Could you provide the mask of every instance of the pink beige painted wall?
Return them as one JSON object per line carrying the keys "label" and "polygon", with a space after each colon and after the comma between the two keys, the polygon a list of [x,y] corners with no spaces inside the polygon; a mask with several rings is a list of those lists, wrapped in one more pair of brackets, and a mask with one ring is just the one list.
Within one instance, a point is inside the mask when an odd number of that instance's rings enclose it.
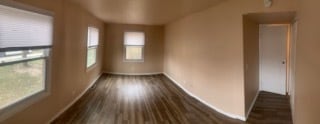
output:
{"label": "pink beige painted wall", "polygon": [[252,106],[256,96],[259,92],[259,68],[260,64],[259,59],[259,23],[258,23],[253,20],[249,19],[249,17],[244,15],[243,20],[243,33],[244,53],[244,81],[245,101],[245,111],[247,115],[246,115],[247,117],[250,111],[250,107]]}
{"label": "pink beige painted wall", "polygon": [[165,38],[164,71],[166,73],[179,82],[183,87],[210,104],[229,114],[243,118],[245,117],[246,109],[247,104],[252,104],[246,101],[250,101],[255,94],[246,95],[252,98],[245,98],[245,94],[245,90],[254,91],[255,87],[252,89],[245,88],[244,63],[243,24],[242,15],[249,13],[274,12],[289,11],[296,11],[296,0],[274,0],[274,5],[270,8],[264,8],[262,0],[228,0],[206,10],[190,15],[166,25],[165,32]]}
{"label": "pink beige painted wall", "polygon": [[[166,25],[165,30],[164,57],[164,72],[171,76],[187,89],[204,100],[228,113],[244,116],[253,95],[250,92],[245,84],[245,66],[244,62],[245,55],[243,23],[242,15],[248,13],[265,12],[292,11],[296,10],[296,0],[274,0],[274,6],[271,8],[263,8],[263,1],[249,0],[228,0],[216,6],[201,12],[196,13],[183,18]],[[110,28],[78,6],[71,3],[60,0],[51,1],[47,0],[15,0],[17,1],[55,12],[55,22],[53,54],[52,85],[51,95],[2,122],[8,124],[24,123],[41,124],[45,123],[49,120],[76,97],[82,91],[101,73],[102,65],[102,61],[104,61],[104,70],[109,70],[110,65],[106,63],[111,58],[102,60],[104,43],[102,42],[99,48],[97,65],[91,70],[86,70],[85,65],[85,59],[86,29],[88,25],[96,25],[101,31],[101,42],[103,39],[103,34],[107,35],[110,33],[103,33],[103,28]],[[320,60],[317,55],[320,51],[318,48],[320,42],[320,36],[318,35],[320,18],[313,13],[320,11],[320,1],[316,0],[303,0],[299,1],[298,20],[299,21],[298,32],[296,70],[296,88],[295,113],[294,120],[296,124],[309,124],[320,122],[318,115],[320,108],[319,88]],[[111,41],[105,40],[105,44]],[[118,30],[118,26],[113,27]]]}
{"label": "pink beige painted wall", "polygon": [[51,95],[30,106],[22,111],[17,113],[1,123],[8,124],[18,124],[22,123],[27,124],[45,124],[61,110],[74,100],[93,80],[99,76],[102,71],[102,56],[103,42],[102,42],[98,49],[97,65],[88,70],[86,68],[86,53],[87,25],[94,25],[100,29],[100,41],[103,41],[104,29],[104,23],[98,19],[92,16],[81,8],[71,3],[61,0],[17,0],[17,1],[40,8],[54,12],[54,38],[52,52],[52,69],[51,73],[52,78],[51,85]]}
{"label": "pink beige painted wall", "polygon": [[[120,73],[156,73],[163,72],[163,56],[164,30],[163,26],[154,26],[136,25],[114,24],[107,24],[105,28],[106,28],[106,38],[105,42],[104,69],[105,72]],[[146,37],[144,51],[144,62],[124,62],[124,31],[140,31],[144,32]]]}
{"label": "pink beige painted wall", "polygon": [[320,122],[319,114],[320,110],[320,83],[319,79],[320,69],[320,59],[319,55],[320,51],[320,34],[319,36],[320,28],[320,16],[318,16],[320,1],[318,0],[299,0],[298,23],[298,37],[296,45],[296,72],[295,97],[296,95],[294,107],[295,106],[294,122],[297,124],[314,124]]}

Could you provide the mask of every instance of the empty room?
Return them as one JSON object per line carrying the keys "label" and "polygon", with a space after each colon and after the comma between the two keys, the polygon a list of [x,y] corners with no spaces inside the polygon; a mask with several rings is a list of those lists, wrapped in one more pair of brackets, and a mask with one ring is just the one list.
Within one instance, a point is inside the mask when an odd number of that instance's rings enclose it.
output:
{"label": "empty room", "polygon": [[319,124],[320,100],[320,25],[320,16],[316,13],[320,11],[320,1],[316,0],[0,0],[0,124]]}

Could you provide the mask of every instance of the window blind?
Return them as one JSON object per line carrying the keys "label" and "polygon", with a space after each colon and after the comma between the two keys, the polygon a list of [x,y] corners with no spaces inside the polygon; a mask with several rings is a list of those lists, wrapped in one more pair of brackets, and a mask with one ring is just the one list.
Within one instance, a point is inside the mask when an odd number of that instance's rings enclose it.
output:
{"label": "window blind", "polygon": [[127,45],[139,46],[143,46],[145,43],[145,36],[144,32],[125,32],[124,37],[124,44]]}
{"label": "window blind", "polygon": [[41,14],[29,11],[27,11],[7,6],[3,5],[0,5],[0,51],[8,51],[20,49],[43,48],[49,48],[52,46],[53,22],[53,17],[51,16]]}
{"label": "window blind", "polygon": [[88,41],[87,46],[89,47],[93,47],[98,46],[99,42],[99,30],[96,28],[92,27],[88,27],[88,36],[87,43]]}

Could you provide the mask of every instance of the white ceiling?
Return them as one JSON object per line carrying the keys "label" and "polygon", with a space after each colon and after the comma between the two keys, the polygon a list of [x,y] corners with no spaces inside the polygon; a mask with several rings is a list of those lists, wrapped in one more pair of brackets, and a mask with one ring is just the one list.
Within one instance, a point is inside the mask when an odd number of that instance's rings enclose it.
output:
{"label": "white ceiling", "polygon": [[169,22],[197,11],[203,10],[219,3],[224,0],[70,0],[79,4],[86,9],[99,18],[107,22],[117,23],[134,24],[156,25],[160,25],[165,24]]}

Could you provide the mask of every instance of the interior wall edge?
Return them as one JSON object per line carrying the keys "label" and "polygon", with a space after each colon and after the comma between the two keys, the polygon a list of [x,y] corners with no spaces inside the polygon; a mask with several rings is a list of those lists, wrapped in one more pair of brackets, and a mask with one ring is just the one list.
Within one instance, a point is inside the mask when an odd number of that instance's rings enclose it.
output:
{"label": "interior wall edge", "polygon": [[244,105],[245,111],[245,115],[248,119],[248,117],[256,100],[260,90],[259,85],[259,65],[260,67],[259,58],[259,23],[252,19],[247,15],[243,15],[242,17],[243,23],[243,49],[244,57],[243,62],[244,66],[244,82],[245,102],[245,107]]}
{"label": "interior wall edge", "polygon": [[181,85],[180,84],[180,83],[168,74],[165,72],[163,72],[164,75],[180,88],[186,93],[190,96],[194,98],[200,102],[204,104],[210,108],[228,117],[241,120],[244,121],[246,121],[246,117],[243,116],[230,113],[218,108],[219,107],[216,107],[210,104],[204,100],[198,97],[188,90]]}
{"label": "interior wall edge", "polygon": [[251,112],[256,102],[260,92],[260,89],[256,94],[256,95],[250,106],[250,107],[247,113],[246,114],[246,119],[248,119]]}
{"label": "interior wall edge", "polygon": [[183,19],[188,17],[189,16],[193,15],[194,14],[200,13],[216,6],[218,6],[224,2],[226,1],[224,0],[219,0],[221,1],[217,1],[217,3],[209,6],[205,8],[192,12],[186,15],[182,16],[179,17],[171,20],[164,24],[161,24],[165,26],[178,21],[183,20]]}
{"label": "interior wall edge", "polygon": [[[281,12],[296,11],[296,2],[289,0],[275,0],[274,5],[268,9],[263,6],[263,1],[255,1],[247,0],[241,1],[231,0],[222,3],[218,5],[196,13],[194,13],[165,25],[165,34],[164,71],[170,74],[179,81],[180,84],[190,90],[219,107],[246,118],[246,113],[258,91],[259,87],[257,83],[256,92],[248,92],[251,96],[246,98],[248,102],[246,104],[244,84],[245,85],[244,75],[245,67],[244,69],[243,35],[242,15],[249,13],[276,13]],[[226,94],[222,97],[218,94]],[[225,87],[225,91],[221,89]],[[211,91],[204,92],[210,89]],[[213,95],[206,95],[210,93]]]}

